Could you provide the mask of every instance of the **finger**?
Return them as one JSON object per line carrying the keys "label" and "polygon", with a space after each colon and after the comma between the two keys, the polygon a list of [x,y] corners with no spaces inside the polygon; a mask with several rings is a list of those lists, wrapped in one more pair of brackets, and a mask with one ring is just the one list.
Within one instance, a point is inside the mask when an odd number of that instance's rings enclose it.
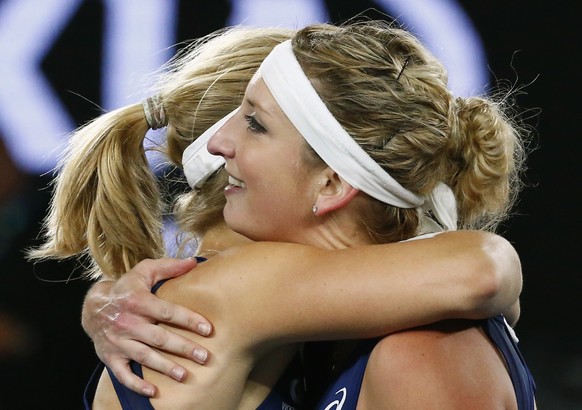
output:
{"label": "finger", "polygon": [[129,365],[130,361],[134,362],[168,376],[179,382],[184,380],[188,373],[186,369],[157,351],[148,346],[138,342],[129,340],[124,340],[116,342],[117,350],[113,353],[98,352],[98,356],[120,381],[124,385],[137,392],[144,391],[144,389],[155,393],[156,387],[152,384],[148,382],[144,383],[143,380],[135,375]]}
{"label": "finger", "polygon": [[[111,355],[107,355],[103,360],[111,369],[117,372],[136,388],[143,388],[144,386],[135,386],[133,379],[127,372],[132,372],[125,365],[128,359],[138,363],[145,367],[149,368],[172,378],[177,381],[183,381],[186,377],[188,372],[185,368],[161,353],[141,343],[128,341],[119,346],[121,354]],[[207,359],[207,354],[205,349],[198,346],[195,349],[204,351],[204,358],[195,360],[201,364]]]}
{"label": "finger", "polygon": [[147,284],[149,288],[153,287],[159,281],[176,277],[185,274],[194,268],[198,262],[193,258],[182,259],[168,258],[163,258],[161,259],[147,259],[138,263],[129,273],[134,273],[140,276]]}
{"label": "finger", "polygon": [[[203,336],[209,336],[212,332],[212,326],[209,321],[199,314],[194,312],[187,308],[180,305],[169,302],[159,298],[150,293],[145,294],[133,294],[126,298],[118,300],[118,312],[132,312],[134,314],[149,318],[153,321],[174,325],[179,328],[186,329]],[[112,320],[121,321],[128,317],[122,313],[112,317]],[[117,324],[122,326],[122,323]],[[125,327],[130,328],[130,326]]]}
{"label": "finger", "polygon": [[152,397],[156,394],[157,388],[156,386],[139,377],[132,372],[127,361],[120,359],[111,361],[109,364],[106,364],[110,370],[119,381],[123,385],[136,393],[144,395],[148,397]]}
{"label": "finger", "polygon": [[132,359],[151,368],[168,375],[177,364],[150,347],[151,346],[163,351],[191,360],[193,360],[199,364],[205,364],[209,358],[209,353],[205,348],[189,339],[173,332],[158,325],[148,324],[132,328],[131,338],[139,342],[131,348],[127,348],[127,344],[123,346],[124,352]]}

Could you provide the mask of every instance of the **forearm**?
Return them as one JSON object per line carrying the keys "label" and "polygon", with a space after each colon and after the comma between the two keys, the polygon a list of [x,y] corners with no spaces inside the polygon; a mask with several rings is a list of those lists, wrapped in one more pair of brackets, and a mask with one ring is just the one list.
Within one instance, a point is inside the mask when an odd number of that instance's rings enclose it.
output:
{"label": "forearm", "polygon": [[[348,258],[353,261],[367,261],[363,263],[354,262],[351,268],[343,264],[345,271],[334,291],[327,283],[325,288],[333,291],[329,293],[320,292],[326,296],[325,303],[330,304],[330,308],[347,316],[336,320],[348,337],[376,336],[444,319],[457,318],[479,319],[489,317],[502,312],[507,312],[517,299],[521,290],[521,269],[516,252],[508,242],[498,236],[479,232],[456,232],[444,234],[425,240],[378,246],[380,250],[366,247],[347,251],[354,254]],[[348,303],[344,306],[336,302],[338,295],[345,295]],[[331,322],[336,314],[325,318]],[[332,266],[335,271],[341,266]]]}

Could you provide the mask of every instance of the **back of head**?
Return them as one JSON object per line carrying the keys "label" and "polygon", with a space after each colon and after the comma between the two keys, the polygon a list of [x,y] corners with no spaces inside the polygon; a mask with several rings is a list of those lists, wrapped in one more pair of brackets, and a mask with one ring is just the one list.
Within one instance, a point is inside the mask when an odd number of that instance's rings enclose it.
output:
{"label": "back of head", "polygon": [[[409,32],[382,22],[368,21],[347,24],[343,26],[313,25],[300,30],[293,40],[293,50],[301,66],[327,107],[344,128],[377,163],[405,188],[416,194],[427,195],[441,182],[449,186],[455,194],[459,217],[458,226],[462,229],[476,228],[492,229],[506,216],[520,185],[518,176],[523,167],[524,154],[522,137],[504,111],[503,100],[497,102],[488,97],[455,98],[447,88],[447,73],[442,64]],[[394,207],[369,198],[373,213],[368,210],[361,220],[376,242],[387,242],[405,239],[419,233],[420,219],[417,210]]]}

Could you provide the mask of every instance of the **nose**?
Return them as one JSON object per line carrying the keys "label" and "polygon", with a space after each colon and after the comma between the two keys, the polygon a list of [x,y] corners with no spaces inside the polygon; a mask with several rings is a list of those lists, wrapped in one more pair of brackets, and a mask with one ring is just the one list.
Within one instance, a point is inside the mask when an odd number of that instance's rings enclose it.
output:
{"label": "nose", "polygon": [[210,138],[207,145],[207,149],[211,154],[224,157],[225,158],[232,158],[234,155],[234,142],[232,137],[233,133],[231,132],[232,128],[233,117],[236,117],[236,110],[223,119],[224,123],[222,125]]}

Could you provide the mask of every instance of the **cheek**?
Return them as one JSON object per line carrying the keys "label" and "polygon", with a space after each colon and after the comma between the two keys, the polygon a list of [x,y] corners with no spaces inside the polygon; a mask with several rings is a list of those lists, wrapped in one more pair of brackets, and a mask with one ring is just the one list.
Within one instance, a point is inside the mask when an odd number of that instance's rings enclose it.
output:
{"label": "cheek", "polygon": [[296,158],[296,153],[284,148],[279,149],[259,152],[252,152],[247,155],[239,157],[238,166],[242,172],[243,168],[245,173],[244,178],[248,185],[256,189],[256,193],[269,193],[276,194],[276,198],[287,195],[296,190],[301,169],[301,165],[293,158]]}
{"label": "cheek", "polygon": [[255,175],[256,186],[254,184],[254,192],[249,192],[253,201],[253,207],[263,213],[265,217],[280,218],[286,218],[290,221],[302,217],[304,213],[301,211],[306,207],[305,203],[311,201],[307,197],[305,186],[306,182],[304,176],[299,167],[288,159],[281,158],[274,163],[273,168],[260,175]]}

